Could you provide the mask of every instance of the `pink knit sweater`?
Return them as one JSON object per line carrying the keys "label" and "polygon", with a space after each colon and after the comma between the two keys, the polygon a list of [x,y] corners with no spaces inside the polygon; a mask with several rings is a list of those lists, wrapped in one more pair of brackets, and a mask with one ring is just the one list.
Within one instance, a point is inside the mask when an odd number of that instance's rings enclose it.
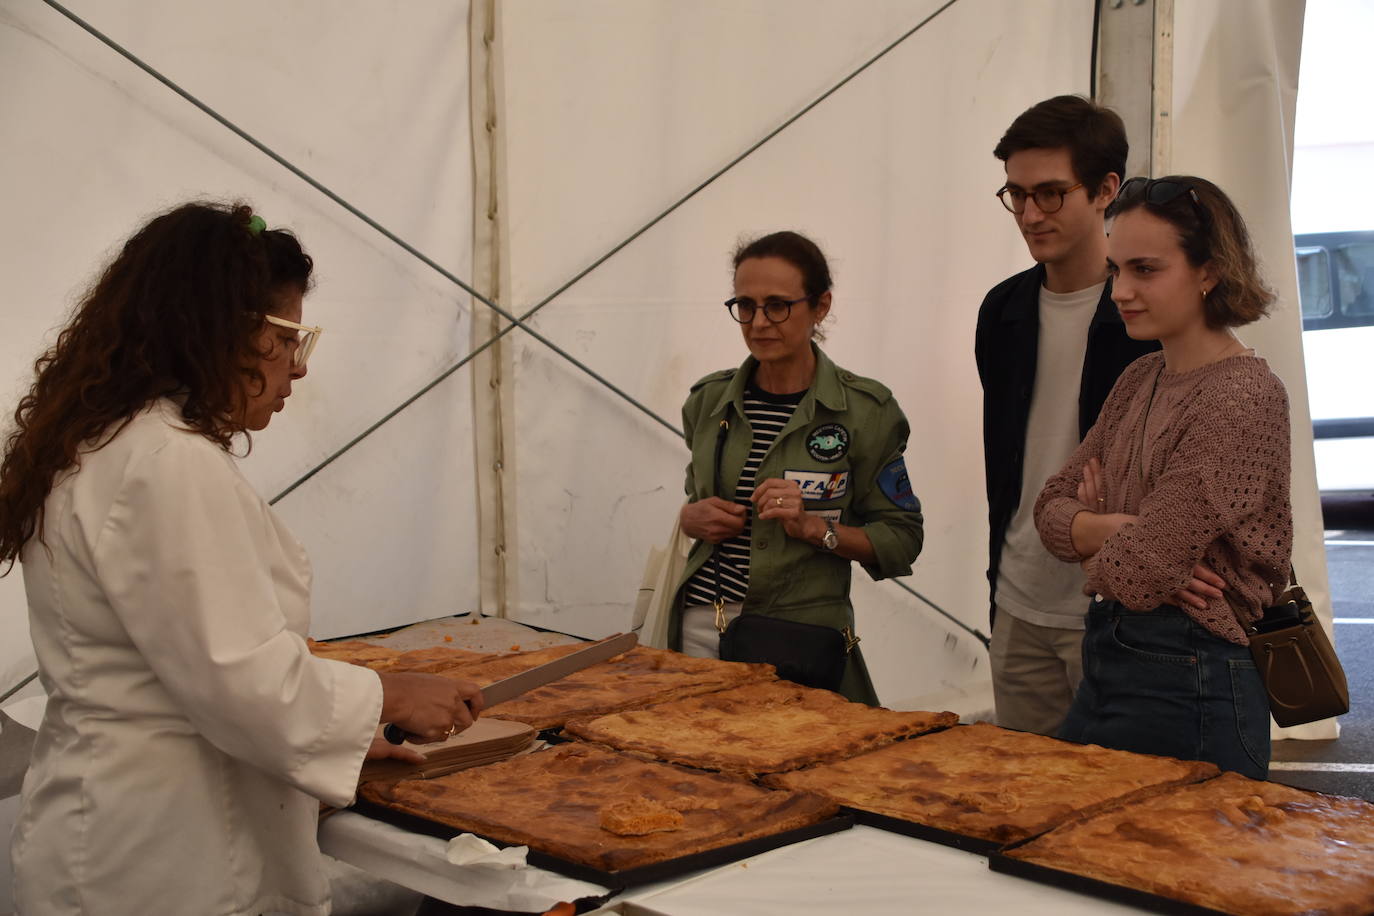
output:
{"label": "pink knit sweater", "polygon": [[[1073,548],[1070,532],[1074,515],[1090,509],[1075,498],[1083,467],[1095,455],[1103,465],[1106,490],[1104,511],[1138,515],[1138,520],[1119,529],[1087,564],[1087,592],[1114,598],[1132,610],[1147,611],[1170,601],[1170,595],[1190,579],[1193,565],[1201,559],[1227,582],[1223,599],[1212,600],[1204,610],[1185,606],[1184,611],[1211,632],[1233,643],[1248,644],[1245,630],[1285,587],[1289,575],[1292,535],[1289,416],[1286,390],[1264,361],[1252,355],[1235,356],[1186,372],[1164,372],[1162,353],[1138,358],[1120,376],[1094,426],[1063,469],[1047,481],[1035,507],[1035,520],[1043,542],[1052,555],[1070,563],[1085,559]],[[1141,451],[1141,423],[1145,422],[1143,458]],[[1145,467],[1143,489],[1137,467]]]}

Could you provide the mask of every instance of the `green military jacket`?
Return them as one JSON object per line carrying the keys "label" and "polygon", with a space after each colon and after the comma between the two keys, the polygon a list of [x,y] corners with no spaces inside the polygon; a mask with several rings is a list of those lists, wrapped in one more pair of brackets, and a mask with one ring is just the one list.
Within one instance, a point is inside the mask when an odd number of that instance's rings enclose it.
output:
{"label": "green military jacket", "polygon": [[[848,526],[862,526],[873,547],[877,562],[865,571],[875,579],[909,574],[923,544],[923,523],[919,503],[911,491],[903,459],[910,426],[890,391],[882,384],[841,369],[813,344],[817,362],[814,382],[760,464],[756,479],[781,478],[795,480],[801,486],[807,510]],[[755,520],[753,524],[748,588],[742,612],[767,614],[838,628],[855,626],[849,598],[852,561],[787,536],[779,520]],[[691,455],[684,487],[690,502],[717,495],[730,500],[752,444],[752,431],[743,409],[743,396],[758,362],[751,356],[738,368],[712,373],[693,385],[681,413]],[[710,559],[714,545],[700,540],[693,545],[674,605],[669,631],[673,648],[680,648],[683,585]],[[878,701],[859,650],[852,651],[841,689],[848,698],[874,704]],[[729,422],[721,458],[721,493],[716,492],[715,459],[721,420]]]}

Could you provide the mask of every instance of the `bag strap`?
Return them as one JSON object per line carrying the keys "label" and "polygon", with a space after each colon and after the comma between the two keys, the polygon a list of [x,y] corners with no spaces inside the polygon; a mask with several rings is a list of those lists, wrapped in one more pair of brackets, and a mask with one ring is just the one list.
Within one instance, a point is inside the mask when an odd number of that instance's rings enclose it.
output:
{"label": "bag strap", "polygon": [[[723,633],[725,628],[724,611],[725,604],[720,576],[720,543],[713,548],[712,555],[715,595],[713,603],[715,611],[715,624],[717,631]],[[721,495],[722,460],[724,448],[729,430],[729,419],[723,417],[720,421],[714,453],[713,487],[716,497]]]}
{"label": "bag strap", "polygon": [[[1288,708],[1296,709],[1302,706],[1303,700],[1311,696],[1316,689],[1318,680],[1311,668],[1306,653],[1300,650],[1297,638],[1290,638],[1284,643],[1264,644],[1264,668],[1261,673],[1272,703]],[[1298,695],[1295,702],[1290,702],[1284,697],[1276,696],[1275,691],[1278,686],[1285,686],[1291,689],[1298,685]],[[1286,653],[1286,661],[1280,661],[1280,652]],[[1287,676],[1280,678],[1277,672],[1282,672]]]}

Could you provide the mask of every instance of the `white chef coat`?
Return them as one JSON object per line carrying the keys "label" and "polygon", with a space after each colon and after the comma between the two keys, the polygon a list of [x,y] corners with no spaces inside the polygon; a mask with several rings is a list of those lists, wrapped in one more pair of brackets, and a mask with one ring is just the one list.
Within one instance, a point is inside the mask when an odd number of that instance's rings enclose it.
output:
{"label": "white chef coat", "polygon": [[381,714],[382,692],[378,675],[367,669],[312,657],[304,642],[309,620],[310,569],[305,552],[220,447],[182,426],[178,405],[163,399],[136,417],[102,449],[82,454],[79,469],[62,474],[45,503],[43,542],[33,538],[21,553],[32,637],[49,701],[24,786],[12,844],[17,908],[23,916],[191,914],[328,914],[330,903],[315,838],[319,798],[335,806],[351,803],[361,764]]}

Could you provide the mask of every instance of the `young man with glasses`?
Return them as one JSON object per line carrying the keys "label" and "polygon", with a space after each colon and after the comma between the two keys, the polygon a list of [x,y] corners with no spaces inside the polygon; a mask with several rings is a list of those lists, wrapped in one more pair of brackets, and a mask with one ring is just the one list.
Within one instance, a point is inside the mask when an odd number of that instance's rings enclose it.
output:
{"label": "young man with glasses", "polygon": [[1005,165],[1006,181],[996,194],[1015,221],[1037,266],[1007,279],[988,292],[978,312],[975,353],[984,392],[984,449],[990,532],[988,572],[992,618],[992,675],[998,724],[1011,728],[1053,735],[1061,724],[1082,674],[1081,645],[1087,603],[1080,569],[1059,562],[1043,548],[1034,524],[1033,505],[1047,477],[1056,473],[1090,427],[1122,369],[1138,357],[1157,348],[1157,343],[1131,341],[1110,298],[1103,214],[1123,181],[1128,145],[1123,124],[1117,113],[1077,96],[1059,96],[1034,105],[1015,119],[993,152]]}

